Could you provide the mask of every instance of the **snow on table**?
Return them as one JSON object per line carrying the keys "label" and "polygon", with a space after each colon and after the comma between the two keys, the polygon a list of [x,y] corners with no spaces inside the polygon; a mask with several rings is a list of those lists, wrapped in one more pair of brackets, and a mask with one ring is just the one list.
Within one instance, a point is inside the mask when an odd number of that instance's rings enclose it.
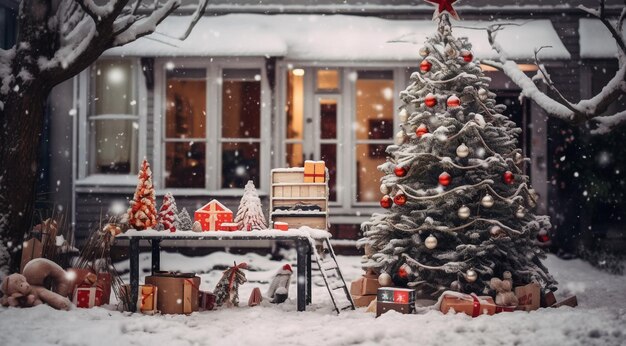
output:
{"label": "snow on table", "polygon": [[[481,345],[492,346],[515,345],[626,345],[626,301],[623,295],[626,290],[626,277],[610,275],[596,270],[581,260],[564,261],[550,255],[545,263],[560,283],[560,295],[577,294],[580,306],[576,308],[542,309],[528,313],[520,311],[489,316],[481,316],[473,319],[465,315],[444,315],[436,311],[415,315],[403,315],[391,311],[377,318],[361,309],[334,314],[325,287],[313,286],[313,305],[305,312],[295,312],[295,274],[292,278],[289,300],[283,305],[273,305],[264,301],[261,306],[250,308],[245,305],[254,286],[265,292],[273,275],[286,262],[294,263],[293,252],[283,262],[271,261],[270,257],[252,253],[241,255],[218,252],[202,257],[187,257],[177,253],[163,252],[163,270],[192,269],[201,273],[201,289],[212,290],[221,276],[223,269],[235,261],[248,263],[253,269],[245,272],[249,281],[240,288],[241,307],[183,315],[153,316],[116,312],[114,306],[68,311],[56,311],[45,305],[29,309],[0,308],[0,345],[244,345],[434,345]],[[359,256],[338,256],[338,260],[347,281],[353,280],[362,274]],[[150,272],[150,254],[142,254],[140,261],[142,276]],[[128,268],[128,261],[115,264],[119,271]]]}
{"label": "snow on table", "polygon": [[261,239],[299,238],[303,238],[322,239],[329,238],[333,235],[326,231],[303,226],[297,229],[290,229],[286,231],[272,229],[245,231],[209,231],[203,232],[181,231],[172,232],[164,231],[157,231],[152,229],[142,230],[141,231],[132,229],[115,237],[118,239],[128,239],[135,238],[148,239],[152,238],[169,239],[190,239],[209,240],[213,239],[220,240],[227,239],[231,240],[256,238]]}

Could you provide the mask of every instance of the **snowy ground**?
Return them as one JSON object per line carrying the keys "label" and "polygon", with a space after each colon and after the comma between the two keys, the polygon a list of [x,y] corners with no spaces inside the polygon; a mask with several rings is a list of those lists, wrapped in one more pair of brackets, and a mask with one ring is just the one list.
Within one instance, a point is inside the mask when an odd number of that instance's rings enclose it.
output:
{"label": "snowy ground", "polygon": [[[202,272],[202,289],[212,290],[221,274],[221,267],[245,260],[253,270],[246,273],[250,282],[243,285],[239,294],[244,307],[173,316],[150,316],[117,312],[114,306],[90,309],[80,309],[68,312],[56,311],[46,306],[27,309],[12,309],[0,308],[0,345],[268,345],[403,345],[407,344],[440,345],[626,345],[626,277],[610,275],[596,270],[579,260],[563,261],[551,255],[546,263],[560,283],[559,294],[576,293],[580,304],[579,308],[541,309],[532,313],[518,312],[472,318],[462,315],[446,315],[433,311],[420,315],[403,315],[391,312],[377,318],[361,309],[337,315],[331,311],[328,295],[324,287],[314,287],[313,304],[307,312],[296,312],[295,297],[295,274],[293,278],[289,302],[280,306],[265,303],[259,307],[250,308],[245,305],[253,287],[259,286],[264,292],[272,275],[284,262],[272,262],[267,257],[251,254],[238,256],[224,253],[215,253],[201,258],[188,258],[178,254],[162,253],[162,268]],[[359,257],[340,257],[339,260],[345,276],[350,280],[360,276]],[[146,273],[149,267],[149,254],[141,255],[141,265]],[[128,262],[117,264],[120,271],[128,268]]]}

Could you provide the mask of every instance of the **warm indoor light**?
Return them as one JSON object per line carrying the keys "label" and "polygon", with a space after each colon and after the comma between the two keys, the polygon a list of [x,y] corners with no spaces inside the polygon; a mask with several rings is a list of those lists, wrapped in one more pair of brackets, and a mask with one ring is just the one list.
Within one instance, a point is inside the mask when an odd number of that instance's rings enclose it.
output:
{"label": "warm indoor light", "polygon": [[172,70],[175,68],[175,64],[173,62],[169,61],[167,63],[166,61],[165,67],[166,69],[171,71]]}
{"label": "warm indoor light", "polygon": [[[518,68],[522,71],[526,72],[530,72],[537,71],[538,69],[537,65],[533,64],[518,64]],[[480,65],[482,71],[487,72],[499,71],[497,69],[491,66],[483,64]]]}
{"label": "warm indoor light", "polygon": [[117,67],[113,67],[108,71],[107,76],[108,81],[113,84],[119,84],[123,82],[124,82],[125,78],[124,72],[121,68]]}
{"label": "warm indoor light", "polygon": [[305,73],[304,69],[293,69],[292,72],[294,76],[303,76]]}

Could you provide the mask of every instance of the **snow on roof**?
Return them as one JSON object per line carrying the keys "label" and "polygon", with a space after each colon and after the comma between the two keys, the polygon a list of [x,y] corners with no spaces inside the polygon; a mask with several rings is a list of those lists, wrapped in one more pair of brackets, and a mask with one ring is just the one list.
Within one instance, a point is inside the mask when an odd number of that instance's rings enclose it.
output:
{"label": "snow on roof", "polygon": [[[616,42],[609,31],[600,20],[588,18],[579,19],[580,52],[581,58],[613,58],[617,57],[617,49]],[[622,29],[625,36],[626,34],[626,26]]]}
{"label": "snow on roof", "polygon": [[[392,20],[373,17],[342,15],[273,15],[251,14],[230,14],[216,17],[202,17],[186,41],[181,42],[171,38],[180,36],[191,19],[186,16],[172,16],[165,19],[155,33],[124,46],[111,49],[104,54],[115,56],[158,56],[165,57],[206,56],[278,56],[293,60],[338,61],[414,61],[418,59],[418,49],[428,36],[435,32],[436,24],[429,20]],[[513,20],[506,23],[516,23],[520,26],[509,26],[500,32],[497,39],[511,59],[532,59],[534,48],[542,46],[553,46],[540,52],[540,57],[547,59],[570,59],[570,54],[562,43],[549,20],[522,21]],[[453,24],[459,27],[452,31],[457,37],[467,36],[474,47],[474,55],[480,59],[496,57],[496,52],[489,47],[486,31],[467,28],[484,28],[494,22],[463,21]]]}
{"label": "snow on roof", "polygon": [[[222,212],[228,212],[232,213],[232,211],[228,208],[222,204],[222,203],[215,199],[214,199],[209,202],[197,210],[195,211],[198,212],[209,212],[210,206],[213,204],[215,204],[222,209],[221,213]],[[220,211],[221,210],[217,210],[217,212],[221,212]]]}

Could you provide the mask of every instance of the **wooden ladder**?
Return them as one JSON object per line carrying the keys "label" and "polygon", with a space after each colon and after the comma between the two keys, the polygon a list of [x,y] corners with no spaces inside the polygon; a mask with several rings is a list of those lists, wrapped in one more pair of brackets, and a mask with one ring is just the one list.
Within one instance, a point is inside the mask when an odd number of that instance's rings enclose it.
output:
{"label": "wooden ladder", "polygon": [[[335,309],[338,314],[342,311],[349,308],[355,311],[355,306],[345,281],[341,272],[329,238],[324,238],[321,245],[322,254],[319,253],[315,241],[311,238],[310,243],[312,250],[313,262],[317,264],[317,267],[323,279],[328,291]],[[338,293],[339,290],[343,291],[343,294]]]}

